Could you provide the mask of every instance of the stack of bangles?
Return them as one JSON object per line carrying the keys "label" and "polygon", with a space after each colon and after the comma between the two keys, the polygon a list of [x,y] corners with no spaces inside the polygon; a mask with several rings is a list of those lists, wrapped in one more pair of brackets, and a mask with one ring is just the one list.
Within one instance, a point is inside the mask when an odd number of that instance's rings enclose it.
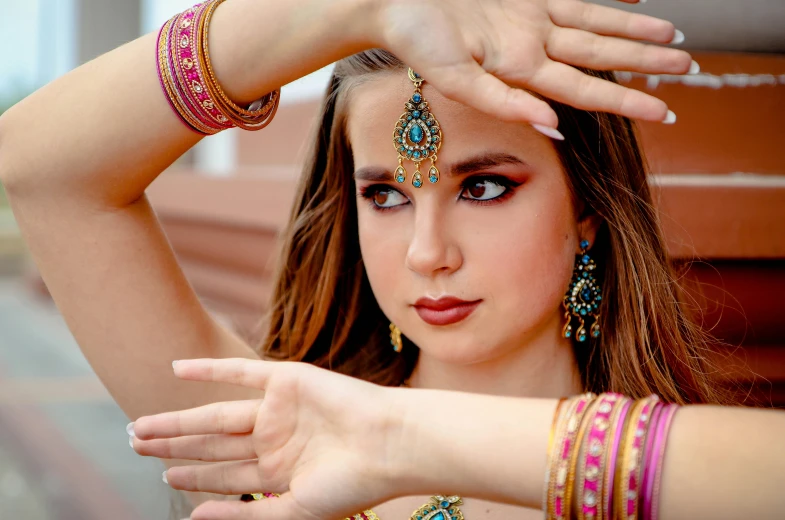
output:
{"label": "stack of bangles", "polygon": [[203,135],[212,135],[226,129],[237,127],[247,130],[260,130],[269,124],[276,112],[280,97],[280,90],[273,91],[244,109],[234,103],[219,86],[212,67],[208,50],[208,38],[210,21],[216,8],[226,0],[210,0],[199,4],[175,16],[166,22],[158,35],[157,52],[157,66],[160,83],[172,109],[188,127]]}
{"label": "stack of bangles", "polygon": [[620,394],[606,393],[601,395],[585,394],[561,401],[555,415],[550,439],[543,509],[547,520],[568,520],[576,517],[580,520],[654,520],[658,518],[658,496],[666,442],[671,423],[678,406],[663,404],[656,395],[635,401]]}

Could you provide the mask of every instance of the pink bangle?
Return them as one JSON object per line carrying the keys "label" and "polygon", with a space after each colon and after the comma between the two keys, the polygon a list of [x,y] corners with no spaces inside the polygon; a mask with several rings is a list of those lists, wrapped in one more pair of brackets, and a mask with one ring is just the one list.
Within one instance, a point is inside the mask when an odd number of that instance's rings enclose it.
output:
{"label": "pink bangle", "polygon": [[652,465],[654,469],[649,482],[649,488],[644,498],[644,503],[643,520],[657,520],[658,516],[658,504],[660,483],[666,443],[668,434],[675,414],[679,408],[679,405],[671,404],[666,407],[661,414],[659,423],[657,428],[656,437],[653,449]]}
{"label": "pink bangle", "polygon": [[613,518],[613,503],[614,480],[620,445],[626,419],[629,411],[632,405],[632,400],[627,398],[619,409],[617,415],[612,422],[614,426],[613,435],[608,447],[608,461],[606,464],[606,480],[604,484],[603,494],[604,512],[603,518],[609,520]]}
{"label": "pink bangle", "polygon": [[193,114],[201,123],[216,132],[233,127],[228,120],[216,107],[214,102],[210,97],[197,55],[197,30],[207,9],[211,6],[208,1],[179,15],[174,26],[175,33],[173,37],[173,58],[175,62],[174,67],[178,77],[182,93],[187,100]]}
{"label": "pink bangle", "polygon": [[654,447],[657,435],[657,431],[663,411],[666,405],[663,403],[659,402],[654,404],[648,428],[648,433],[644,442],[645,447],[642,455],[641,480],[639,488],[641,492],[639,503],[639,509],[645,509],[647,501],[649,497],[649,485],[653,476],[652,471],[654,467],[653,461]]}
{"label": "pink bangle", "polygon": [[596,405],[587,417],[591,428],[583,445],[583,459],[578,481],[578,506],[579,520],[587,518],[596,518],[603,513],[602,501],[605,464],[606,440],[614,432],[609,432],[611,415],[619,403],[623,404],[624,395],[607,393],[600,396]]}
{"label": "pink bangle", "polygon": [[636,425],[635,430],[632,431],[632,451],[630,457],[630,463],[629,472],[621,490],[624,494],[623,499],[624,508],[623,512],[627,518],[634,517],[637,513],[637,509],[640,491],[642,453],[643,443],[646,436],[653,406],[659,399],[655,394],[646,399]]}

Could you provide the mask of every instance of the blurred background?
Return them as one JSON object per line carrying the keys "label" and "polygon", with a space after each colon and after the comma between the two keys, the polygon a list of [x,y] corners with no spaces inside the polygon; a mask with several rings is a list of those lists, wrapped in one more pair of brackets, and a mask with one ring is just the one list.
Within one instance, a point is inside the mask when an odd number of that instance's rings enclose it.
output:
{"label": "blurred background", "polygon": [[[666,101],[679,117],[677,125],[644,124],[641,129],[671,254],[689,266],[689,276],[705,312],[705,325],[732,348],[721,349],[729,380],[749,391],[751,402],[785,408],[785,342],[783,338],[785,273],[785,0],[655,0],[640,7],[604,2],[672,20],[686,34],[685,46],[703,67],[700,75],[687,77],[619,74],[621,82],[652,92]],[[169,515],[170,493],[160,480],[161,464],[136,456],[127,445],[126,416],[116,407],[80,353],[27,255],[0,189],[0,519],[38,520],[163,519]],[[227,132],[204,140],[150,186],[149,195],[190,280],[208,307],[252,341],[252,328],[264,311],[280,229],[286,220],[305,148],[330,71],[329,67],[283,88],[281,110],[268,130],[258,133]],[[90,59],[158,27],[173,14],[192,5],[191,0],[0,0],[0,113],[37,88]]]}

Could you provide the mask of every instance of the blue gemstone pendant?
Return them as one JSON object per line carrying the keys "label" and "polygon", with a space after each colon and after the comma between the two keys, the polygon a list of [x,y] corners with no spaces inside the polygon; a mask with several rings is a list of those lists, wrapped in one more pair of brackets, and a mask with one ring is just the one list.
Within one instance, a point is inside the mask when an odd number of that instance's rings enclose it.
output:
{"label": "blue gemstone pendant", "polygon": [[463,505],[462,499],[457,496],[433,496],[429,503],[425,504],[413,513],[409,520],[464,520],[463,514],[458,506]]}
{"label": "blue gemstone pendant", "polygon": [[[600,323],[600,313],[599,309],[602,299],[600,286],[594,275],[596,265],[593,259],[588,255],[589,242],[584,240],[580,243],[581,253],[577,255],[573,275],[570,286],[563,299],[565,324],[561,334],[566,338],[574,338],[577,342],[582,343],[589,339],[597,339],[601,336]],[[587,332],[586,320],[594,319]],[[577,328],[573,328],[572,319],[578,320]]]}
{"label": "blue gemstone pendant", "polygon": [[412,160],[415,164],[415,173],[412,178],[412,185],[416,188],[420,188],[424,183],[423,176],[420,172],[420,164],[427,159],[431,160],[431,165],[428,171],[428,181],[433,184],[439,181],[440,173],[436,165],[437,155],[442,143],[442,135],[440,125],[429,109],[429,104],[424,98],[421,91],[422,84],[424,80],[410,68],[408,72],[409,79],[414,83],[414,92],[410,99],[405,103],[405,111],[401,116],[396,124],[393,137],[393,143],[398,155],[399,165],[395,173],[395,182],[402,183],[406,181],[406,170],[403,164],[403,160]]}

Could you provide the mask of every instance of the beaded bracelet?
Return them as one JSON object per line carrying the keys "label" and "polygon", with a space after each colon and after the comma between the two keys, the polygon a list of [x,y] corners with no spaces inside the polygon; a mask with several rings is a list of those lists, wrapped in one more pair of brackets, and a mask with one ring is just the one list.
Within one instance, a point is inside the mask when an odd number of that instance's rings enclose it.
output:
{"label": "beaded bracelet", "polygon": [[604,509],[604,503],[602,499],[604,491],[604,478],[606,458],[606,450],[608,438],[614,432],[610,430],[612,413],[625,403],[626,398],[619,394],[607,393],[601,395],[597,401],[597,406],[587,413],[585,421],[588,425],[589,429],[585,442],[581,442],[581,449],[582,457],[578,479],[577,511],[579,520],[593,520],[603,515]]}
{"label": "beaded bracelet", "polygon": [[197,34],[197,28],[203,19],[206,11],[210,6],[208,2],[196,7],[194,11],[188,11],[176,17],[174,28],[172,58],[175,62],[175,70],[185,98],[193,114],[203,123],[216,132],[233,127],[228,119],[215,105],[211,98],[198,57],[199,53]]}
{"label": "beaded bracelet", "polygon": [[643,442],[647,432],[650,414],[654,404],[660,399],[656,395],[638,401],[630,413],[630,417],[624,434],[623,451],[620,459],[621,465],[616,469],[618,478],[614,490],[616,514],[618,518],[631,519],[637,518],[637,508],[639,493],[641,461]]}
{"label": "beaded bracelet", "polygon": [[567,496],[567,492],[572,485],[572,480],[569,474],[575,453],[576,438],[584,415],[588,407],[596,398],[595,394],[587,393],[571,399],[567,414],[563,418],[552,459],[553,466],[549,486],[548,516],[555,520],[565,520],[569,519],[571,505]]}
{"label": "beaded bracelet", "polygon": [[556,439],[557,429],[565,409],[564,405],[568,398],[563,397],[558,400],[553,417],[548,442],[546,458],[546,470],[545,474],[543,495],[542,502],[542,510],[548,512],[548,507],[549,485],[551,477],[551,463],[554,446]]}
{"label": "beaded bracelet", "polygon": [[632,400],[624,397],[624,401],[620,401],[611,422],[611,428],[612,436],[607,449],[607,459],[605,467],[606,469],[604,477],[603,498],[604,513],[602,518],[609,520],[613,519],[613,502],[614,480],[619,451],[622,440],[622,434],[624,430],[628,413],[632,405]]}

